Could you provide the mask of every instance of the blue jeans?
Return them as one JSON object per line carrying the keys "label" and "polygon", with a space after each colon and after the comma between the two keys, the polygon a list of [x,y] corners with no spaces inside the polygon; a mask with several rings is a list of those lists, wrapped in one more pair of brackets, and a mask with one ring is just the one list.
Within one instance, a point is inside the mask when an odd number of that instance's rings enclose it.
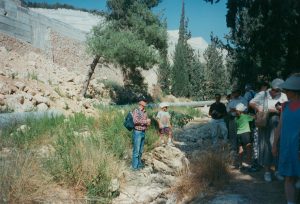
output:
{"label": "blue jeans", "polygon": [[132,161],[132,165],[133,169],[139,169],[142,165],[142,164],[141,160],[144,147],[145,136],[145,132],[143,131],[133,130],[133,136],[132,134],[133,140],[133,146]]}

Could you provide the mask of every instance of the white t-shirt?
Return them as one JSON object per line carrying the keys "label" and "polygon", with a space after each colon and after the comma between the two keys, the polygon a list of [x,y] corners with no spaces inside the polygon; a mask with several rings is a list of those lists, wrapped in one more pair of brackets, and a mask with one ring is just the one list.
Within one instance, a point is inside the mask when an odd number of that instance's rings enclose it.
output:
{"label": "white t-shirt", "polygon": [[169,127],[170,121],[171,116],[170,116],[169,112],[163,111],[159,111],[156,117],[160,122],[162,124],[162,128]]}
{"label": "white t-shirt", "polygon": [[[266,91],[262,91],[256,94],[254,98],[249,102],[251,103],[255,103],[259,108],[259,109],[267,111],[265,110],[269,109],[275,109],[275,104],[278,102],[283,103],[287,101],[288,100],[286,94],[282,93],[282,92],[273,98],[272,97],[270,94],[270,89],[269,89],[265,92]],[[265,96],[266,93],[266,98]]]}

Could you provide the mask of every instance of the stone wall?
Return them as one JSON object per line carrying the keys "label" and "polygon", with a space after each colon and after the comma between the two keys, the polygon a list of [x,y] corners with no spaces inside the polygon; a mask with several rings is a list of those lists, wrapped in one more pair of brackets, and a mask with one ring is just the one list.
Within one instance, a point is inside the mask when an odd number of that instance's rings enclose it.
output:
{"label": "stone wall", "polygon": [[54,31],[60,34],[69,38],[74,39],[81,42],[85,40],[87,34],[71,26],[62,22],[47,17],[31,11],[29,9],[18,6],[16,3],[10,0],[0,0],[0,32],[4,33],[8,35],[29,43],[33,45],[34,47],[39,48],[47,52],[51,51],[51,31]]}

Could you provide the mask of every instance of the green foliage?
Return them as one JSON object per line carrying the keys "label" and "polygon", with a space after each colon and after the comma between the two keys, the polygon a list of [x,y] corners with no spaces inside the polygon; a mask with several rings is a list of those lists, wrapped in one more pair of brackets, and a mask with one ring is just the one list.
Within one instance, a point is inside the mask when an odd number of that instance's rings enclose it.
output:
{"label": "green foliage", "polygon": [[147,91],[146,87],[142,86],[130,85],[132,86],[122,86],[116,83],[107,83],[106,86],[110,91],[110,97],[115,104],[120,105],[130,104],[134,103],[138,101],[139,96],[143,95],[144,96],[150,101],[152,101],[152,100],[151,96],[147,93]]}
{"label": "green foliage", "polygon": [[[100,196],[106,198],[108,198],[112,196],[108,190],[110,185],[110,177],[106,167],[108,161],[101,161],[98,167],[96,176],[93,177],[91,181],[87,181],[86,184],[87,188],[87,192],[88,196],[93,198],[94,197]],[[105,201],[108,202],[108,200]]]}
{"label": "green foliage", "polygon": [[189,91],[189,81],[187,55],[187,50],[185,44],[186,43],[178,42],[175,49],[174,59],[174,63],[172,67],[172,94],[175,96],[184,97],[182,96],[188,97]]}
{"label": "green foliage", "polygon": [[193,120],[193,117],[187,114],[182,113],[178,112],[170,111],[171,119],[171,123],[172,123],[174,127],[178,127],[182,128],[185,125],[192,120]]}
{"label": "green foliage", "polygon": [[171,77],[171,67],[167,59],[165,59],[160,65],[158,71],[158,82],[161,89],[164,93],[168,94],[170,93]]}
{"label": "green foliage", "polygon": [[88,46],[92,54],[101,56],[108,60],[118,63],[123,66],[133,69],[137,67],[141,67],[145,69],[149,69],[152,65],[158,62],[158,56],[153,48],[149,47],[144,40],[138,38],[133,32],[129,31],[125,31],[119,32],[112,24],[104,28],[98,27],[94,27],[92,31],[92,35],[88,39]]}
{"label": "green foliage", "polygon": [[200,66],[196,65],[197,60],[193,50],[187,41],[191,36],[187,29],[188,25],[187,21],[185,18],[184,2],[182,5],[182,12],[180,22],[178,43],[176,44],[174,57],[173,62],[171,77],[172,93],[176,96],[184,97],[188,97],[195,96],[195,92],[194,92],[197,87],[199,79],[195,79],[195,75],[199,76]]}
{"label": "green foliage", "polygon": [[40,139],[43,135],[48,134],[52,134],[55,130],[59,124],[61,124],[64,118],[65,117],[54,117],[52,118],[44,117],[39,119],[27,118],[27,119],[25,123],[24,129],[19,128],[15,125],[10,126],[9,128],[5,128],[0,135],[0,143],[2,146],[6,146],[13,147],[15,146],[19,148],[27,148],[36,140]]}
{"label": "green foliage", "polygon": [[212,36],[212,40],[211,43],[204,52],[203,56],[206,62],[204,72],[204,83],[205,87],[203,96],[204,95],[206,99],[213,99],[215,94],[218,93],[222,95],[226,93],[226,89],[229,85],[230,81],[227,76],[226,70],[224,65],[223,64],[223,56],[221,51],[217,46],[217,45]]}
{"label": "green foliage", "polygon": [[278,0],[270,1],[262,1],[258,0],[250,1],[242,1],[228,0],[227,7],[228,9],[226,18],[227,24],[231,31],[228,36],[229,43],[226,46],[233,61],[233,76],[242,84],[249,82],[255,82],[263,78],[268,79],[272,79],[276,77],[287,77],[291,72],[300,72],[300,42],[298,37],[300,34],[299,26],[300,18],[300,3],[296,0],[292,0],[282,1]]}
{"label": "green foliage", "polygon": [[94,55],[103,57],[105,60],[116,63],[120,65],[124,76],[124,82],[125,86],[135,85],[145,87],[144,80],[138,68],[147,69],[152,68],[154,64],[159,64],[167,51],[167,38],[166,25],[160,21],[160,18],[152,13],[151,8],[157,5],[161,1],[151,0],[138,1],[126,0],[107,0],[107,7],[109,8],[108,19],[108,23],[105,25],[97,25],[92,31],[87,41],[89,51]]}
{"label": "green foliage", "polygon": [[189,87],[190,97],[194,98],[196,100],[204,100],[206,99],[205,94],[206,87],[205,84],[205,77],[204,79],[205,73],[205,65],[199,61],[200,57],[196,56],[194,56],[194,58],[191,64],[190,73],[190,82]]}

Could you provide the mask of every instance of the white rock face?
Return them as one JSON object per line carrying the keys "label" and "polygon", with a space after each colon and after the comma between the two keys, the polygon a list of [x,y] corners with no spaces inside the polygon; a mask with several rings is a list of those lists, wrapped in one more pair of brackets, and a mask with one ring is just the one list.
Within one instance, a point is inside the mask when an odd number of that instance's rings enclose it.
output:
{"label": "white rock face", "polygon": [[70,25],[85,32],[89,32],[92,28],[94,26],[98,24],[99,23],[104,22],[104,17],[102,17],[85,12],[76,10],[64,9],[52,9],[34,8],[30,8],[30,10],[31,10],[38,13],[65,23]]}

